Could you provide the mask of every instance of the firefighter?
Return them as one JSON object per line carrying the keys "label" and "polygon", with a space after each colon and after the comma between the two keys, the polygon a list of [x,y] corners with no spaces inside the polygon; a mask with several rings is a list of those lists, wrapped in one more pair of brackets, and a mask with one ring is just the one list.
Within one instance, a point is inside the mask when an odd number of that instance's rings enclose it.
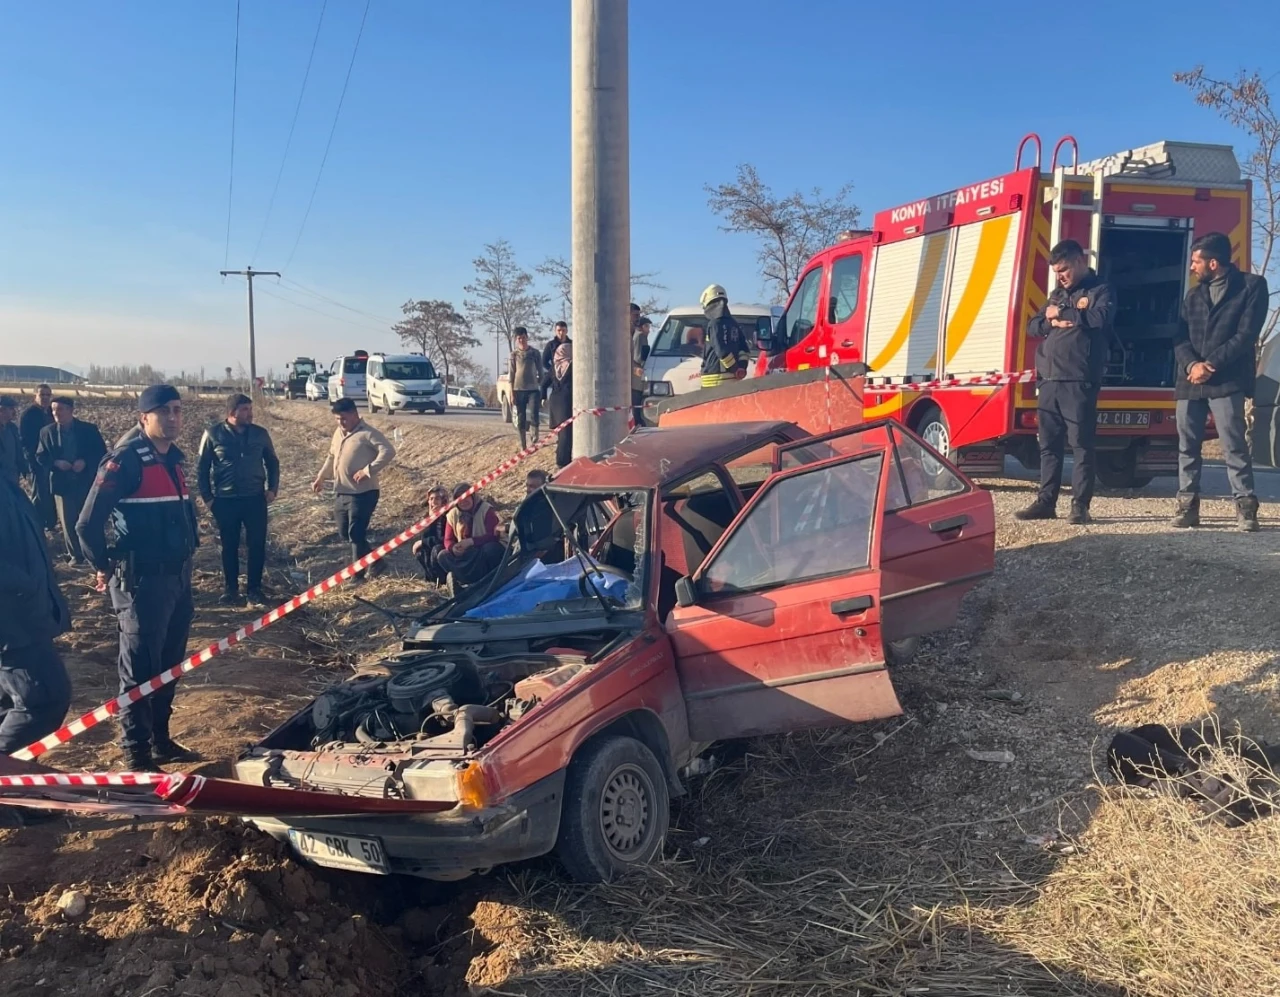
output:
{"label": "firefighter", "polygon": [[711,284],[702,292],[700,303],[708,322],[707,326],[701,377],[701,388],[713,387],[745,377],[748,360],[748,349],[745,337],[740,327],[729,311],[726,291],[721,285]]}
{"label": "firefighter", "polygon": [[[182,409],[179,392],[171,385],[148,386],[138,398],[141,433],[114,448],[103,459],[77,525],[80,541],[97,571],[98,591],[108,591],[119,621],[119,673],[121,693],[136,686],[184,660],[193,612],[191,580],[192,555],[198,544],[196,517],[183,472],[184,455],[174,443],[182,428]],[[120,710],[121,742],[129,771],[157,771],[160,764],[192,761],[200,757],[173,740],[169,731],[175,683],[168,683],[154,693]],[[115,547],[108,548],[104,531],[109,518],[114,523]]]}
{"label": "firefighter", "polygon": [[1085,252],[1075,240],[1063,240],[1051,249],[1050,264],[1058,283],[1039,313],[1028,323],[1028,335],[1041,339],[1036,352],[1040,486],[1036,501],[1014,514],[1020,520],[1055,519],[1066,444],[1072,448],[1074,463],[1070,523],[1081,526],[1090,522],[1089,507],[1094,488],[1096,408],[1115,312],[1113,291],[1089,266]]}

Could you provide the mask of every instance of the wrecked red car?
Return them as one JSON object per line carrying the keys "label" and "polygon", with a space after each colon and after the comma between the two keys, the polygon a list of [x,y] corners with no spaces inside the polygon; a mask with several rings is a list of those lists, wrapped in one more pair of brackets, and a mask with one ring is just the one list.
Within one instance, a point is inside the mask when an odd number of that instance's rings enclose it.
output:
{"label": "wrecked red car", "polygon": [[238,813],[320,866],[449,880],[554,851],[574,878],[606,880],[657,854],[687,765],[714,741],[883,718],[900,713],[891,670],[911,657],[921,636],[955,624],[963,595],[994,568],[993,500],[901,424],[880,421],[814,437],[788,421],[642,429],[599,457],[577,460],[518,508],[505,561],[487,581],[414,622],[398,653],[331,687],[235,761],[235,782],[184,780],[160,788],[159,796],[193,810]]}
{"label": "wrecked red car", "polygon": [[507,559],[490,580],[419,620],[405,636],[403,651],[327,691],[235,762],[236,779],[262,787],[342,796],[350,812],[316,817],[263,813],[249,819],[321,866],[449,880],[553,851],[577,880],[607,879],[656,855],[667,828],[670,798],[683,792],[682,769],[713,741],[889,717],[901,711],[891,680],[892,666],[911,656],[919,636],[954,624],[963,594],[993,569],[994,518],[991,498],[898,423],[873,423],[814,438],[786,422],[641,430],[598,458],[577,460],[518,509]]}

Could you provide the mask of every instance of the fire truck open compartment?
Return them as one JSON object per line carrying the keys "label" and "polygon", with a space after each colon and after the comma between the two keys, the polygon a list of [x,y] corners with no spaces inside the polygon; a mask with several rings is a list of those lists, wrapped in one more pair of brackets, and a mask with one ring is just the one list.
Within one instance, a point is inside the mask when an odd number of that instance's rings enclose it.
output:
{"label": "fire truck open compartment", "polygon": [[1115,332],[1103,381],[1109,386],[1170,388],[1175,384],[1173,342],[1177,331],[1180,302],[1184,293],[1189,249],[1187,228],[1170,225],[1178,219],[1151,219],[1149,224],[1107,224],[1102,227],[1100,246],[1100,276],[1111,284],[1116,298]]}

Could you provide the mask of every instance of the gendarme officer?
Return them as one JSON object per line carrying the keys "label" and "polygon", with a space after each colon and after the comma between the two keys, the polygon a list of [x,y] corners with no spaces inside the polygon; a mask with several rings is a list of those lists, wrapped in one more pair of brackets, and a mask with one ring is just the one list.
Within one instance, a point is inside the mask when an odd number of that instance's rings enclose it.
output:
{"label": "gendarme officer", "polygon": [[[119,672],[121,692],[140,684],[184,660],[193,612],[191,581],[192,556],[198,543],[195,513],[183,471],[184,454],[175,444],[183,425],[179,391],[168,385],[152,385],[139,396],[140,434],[119,443],[102,461],[77,526],[82,545],[97,571],[98,590],[108,590],[119,621]],[[156,771],[159,764],[193,761],[199,757],[171,739],[170,722],[175,684],[169,683],[151,695],[121,710],[122,745],[128,770]],[[104,530],[110,518],[114,526],[115,546],[108,548]]]}

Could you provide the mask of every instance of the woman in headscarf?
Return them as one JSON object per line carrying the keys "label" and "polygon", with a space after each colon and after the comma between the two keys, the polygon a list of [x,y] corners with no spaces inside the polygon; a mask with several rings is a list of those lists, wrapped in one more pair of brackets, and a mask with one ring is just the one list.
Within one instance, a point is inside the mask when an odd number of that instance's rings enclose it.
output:
{"label": "woman in headscarf", "polygon": [[[573,415],[572,360],[572,342],[565,341],[555,349],[551,368],[546,372],[544,385],[549,391],[548,407],[550,423],[555,428]],[[572,461],[572,425],[561,431],[557,439],[556,462],[558,468],[562,468]]]}

